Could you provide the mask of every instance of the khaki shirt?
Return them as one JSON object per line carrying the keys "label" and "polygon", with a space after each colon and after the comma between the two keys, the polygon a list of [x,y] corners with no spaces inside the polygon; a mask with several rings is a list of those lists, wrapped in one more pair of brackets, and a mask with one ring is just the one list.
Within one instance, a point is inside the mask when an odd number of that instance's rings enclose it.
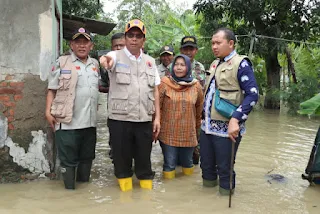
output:
{"label": "khaki shirt", "polygon": [[193,78],[196,78],[200,83],[204,90],[205,84],[205,80],[206,78],[204,65],[199,62],[195,60],[193,60],[192,65],[192,74]]}
{"label": "khaki shirt", "polygon": [[170,68],[171,64],[169,64],[166,68],[161,62],[160,66],[159,64],[157,68],[161,79],[163,76],[167,76],[170,75]]}
{"label": "khaki shirt", "polygon": [[[97,118],[98,96],[99,95],[98,88],[98,82],[100,77],[99,72],[96,67],[93,59],[89,57],[85,65],[81,60],[80,60],[72,53],[71,55],[73,63],[75,64],[78,74],[78,79],[76,87],[76,94],[74,104],[72,121],[68,124],[61,123],[61,129],[67,130],[74,129],[81,129],[91,127],[96,127],[97,122]],[[59,86],[59,78],[61,69],[59,63],[57,63],[54,69],[49,75],[49,80],[48,89],[57,90]],[[60,129],[60,124],[56,124],[56,130]]]}

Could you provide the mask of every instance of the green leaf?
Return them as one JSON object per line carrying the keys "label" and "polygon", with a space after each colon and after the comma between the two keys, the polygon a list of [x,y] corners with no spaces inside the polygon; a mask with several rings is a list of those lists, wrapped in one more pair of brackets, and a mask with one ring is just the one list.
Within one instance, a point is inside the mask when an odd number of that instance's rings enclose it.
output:
{"label": "green leaf", "polygon": [[320,93],[310,99],[300,104],[300,110],[298,112],[299,114],[316,115],[320,115]]}

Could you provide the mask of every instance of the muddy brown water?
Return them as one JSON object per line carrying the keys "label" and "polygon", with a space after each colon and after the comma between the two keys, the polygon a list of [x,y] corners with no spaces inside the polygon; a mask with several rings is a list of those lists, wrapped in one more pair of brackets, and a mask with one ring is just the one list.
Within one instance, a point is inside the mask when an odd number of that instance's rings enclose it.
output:
{"label": "muddy brown water", "polygon": [[[291,213],[320,213],[320,186],[309,186],[308,182],[300,178],[305,169],[320,121],[306,118],[282,115],[275,111],[253,112],[247,123],[247,131],[240,145],[235,166],[237,174],[237,183],[235,195],[232,199],[232,208],[228,208],[228,198],[218,195],[218,188],[202,188],[201,168],[197,165],[193,176],[182,176],[181,168],[177,168],[177,177],[172,180],[164,180],[161,173],[162,167],[162,157],[161,150],[158,144],[154,144],[152,155],[153,169],[157,172],[154,181],[153,190],[149,191],[140,189],[138,180],[134,178],[133,191],[124,193],[120,191],[113,173],[113,166],[108,156],[109,148],[107,141],[109,136],[105,117],[106,109],[105,105],[100,105],[100,116],[98,134],[98,141],[96,151],[96,157],[92,171],[91,182],[87,184],[78,184],[76,191],[68,191],[64,189],[62,181],[42,179],[18,184],[0,184],[0,214],[31,213],[43,214],[52,213],[66,214],[73,213],[81,214],[90,213],[125,213],[129,214],[142,213],[153,213],[157,214],[172,213]],[[268,180],[265,175],[272,170],[272,174],[281,174],[286,178],[286,182],[281,183]]]}

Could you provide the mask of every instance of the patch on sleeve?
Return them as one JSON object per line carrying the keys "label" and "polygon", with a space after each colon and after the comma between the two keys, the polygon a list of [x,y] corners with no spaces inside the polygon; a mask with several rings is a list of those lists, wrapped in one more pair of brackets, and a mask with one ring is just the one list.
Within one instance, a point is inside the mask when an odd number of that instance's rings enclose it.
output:
{"label": "patch on sleeve", "polygon": [[152,69],[152,63],[149,61],[146,62],[146,63],[149,68]]}

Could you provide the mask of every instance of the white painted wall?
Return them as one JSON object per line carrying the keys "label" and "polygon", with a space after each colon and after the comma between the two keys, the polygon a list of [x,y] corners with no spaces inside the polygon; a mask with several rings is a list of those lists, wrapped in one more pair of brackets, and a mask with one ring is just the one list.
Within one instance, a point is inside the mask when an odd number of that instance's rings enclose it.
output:
{"label": "white painted wall", "polygon": [[52,15],[50,10],[47,11],[41,14],[39,14],[39,26],[40,44],[39,65],[40,78],[44,81],[48,78],[48,74],[51,70],[51,66],[53,62],[51,62],[53,53],[52,52],[52,45],[53,41],[52,34],[53,29],[52,22]]}
{"label": "white painted wall", "polygon": [[10,156],[14,157],[13,158],[13,161],[24,168],[29,169],[30,172],[35,173],[43,173],[50,172],[50,169],[48,160],[46,160],[44,153],[47,140],[46,134],[44,134],[42,130],[38,130],[40,131],[32,131],[31,134],[33,136],[33,140],[29,147],[28,151],[26,153],[23,148],[18,146],[17,144],[12,141],[10,137],[7,138],[5,143],[10,149]]}

